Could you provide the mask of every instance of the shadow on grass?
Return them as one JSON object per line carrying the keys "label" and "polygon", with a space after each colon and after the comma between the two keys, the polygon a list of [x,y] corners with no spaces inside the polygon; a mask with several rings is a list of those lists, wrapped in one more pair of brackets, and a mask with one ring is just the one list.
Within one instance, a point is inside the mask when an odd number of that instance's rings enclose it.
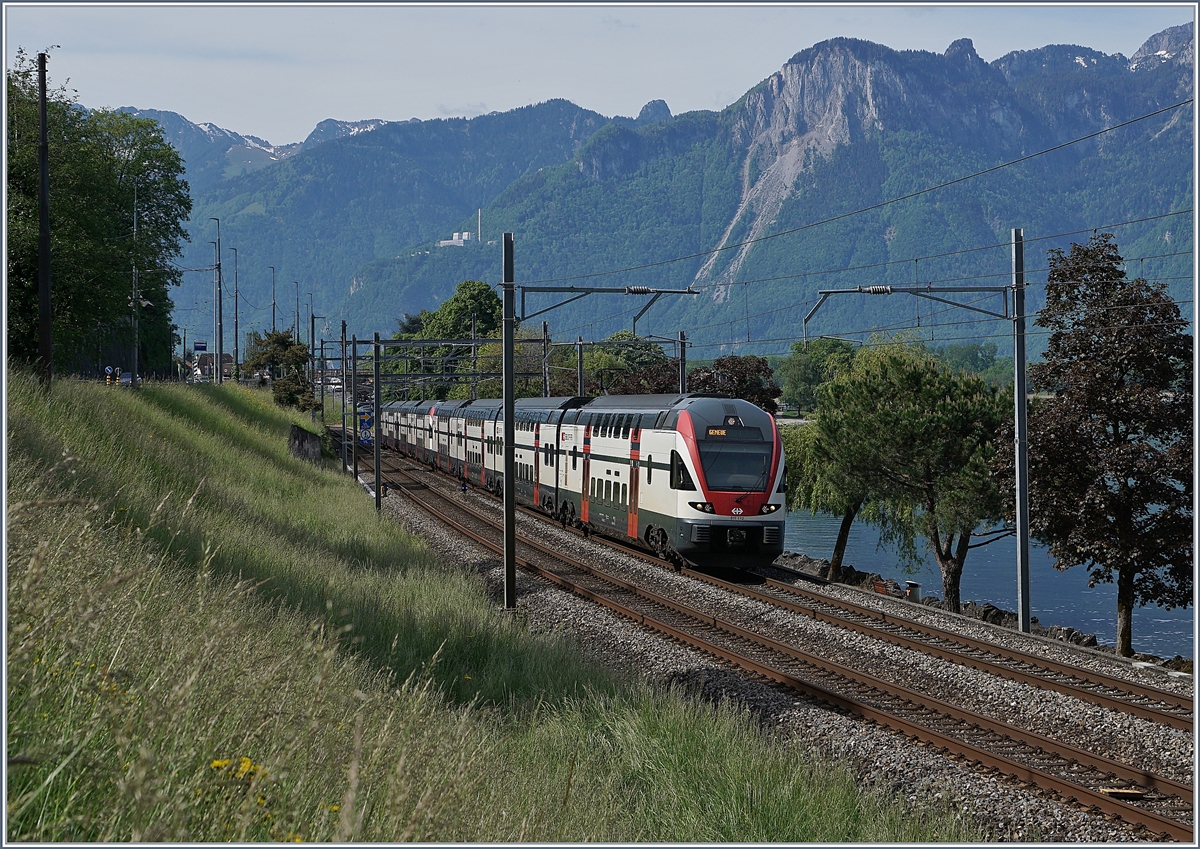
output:
{"label": "shadow on grass", "polygon": [[[221,498],[202,491],[191,514],[178,507],[192,492],[182,490],[155,522],[152,515],[165,489],[191,476],[218,475],[213,463],[262,463],[292,491],[314,490],[314,497],[360,499],[364,524],[378,521],[355,483],[280,451],[265,450],[263,439],[285,440],[289,416],[208,386],[202,394],[168,389],[119,398],[66,386],[63,403],[48,412],[35,395],[20,391],[10,396],[10,450],[28,454],[47,468],[59,461],[67,444],[61,433],[76,441],[82,433],[119,446],[125,433],[141,428],[156,438],[153,457],[143,458],[104,446],[91,451],[79,446],[83,458],[63,483],[122,509],[121,524],[141,528],[184,569],[204,568],[260,583],[259,593],[338,627],[349,625],[344,645],[375,667],[389,670],[401,681],[412,673],[429,674],[451,700],[512,707],[575,694],[584,688],[608,689],[605,675],[581,668],[573,653],[550,641],[533,640],[524,629],[494,615],[477,578],[457,569],[438,569],[422,545],[394,527],[369,531],[359,538],[335,539],[296,520],[253,503],[253,493],[236,490],[237,478],[225,473]],[[216,457],[209,436],[226,438],[233,456]],[[313,565],[294,569],[285,556],[305,557]],[[210,406],[209,395],[229,402]]]}

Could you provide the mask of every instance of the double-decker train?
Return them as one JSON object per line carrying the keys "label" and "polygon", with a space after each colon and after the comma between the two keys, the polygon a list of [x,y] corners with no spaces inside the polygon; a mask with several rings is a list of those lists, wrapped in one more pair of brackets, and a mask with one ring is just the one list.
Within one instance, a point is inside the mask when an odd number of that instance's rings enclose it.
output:
{"label": "double-decker train", "polygon": [[[635,543],[678,563],[678,555],[696,563],[769,562],[782,552],[787,477],[778,429],[771,415],[745,400],[702,394],[542,398],[515,400],[515,490],[518,501],[568,524]],[[397,402],[381,408],[382,445],[498,494],[503,486],[503,424],[501,399]]]}

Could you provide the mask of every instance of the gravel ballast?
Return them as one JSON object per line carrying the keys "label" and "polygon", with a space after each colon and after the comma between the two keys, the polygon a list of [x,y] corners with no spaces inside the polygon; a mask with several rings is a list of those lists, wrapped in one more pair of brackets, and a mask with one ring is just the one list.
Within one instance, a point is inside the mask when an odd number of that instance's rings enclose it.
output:
{"label": "gravel ballast", "polygon": [[[1030,842],[1147,841],[1156,836],[1065,802],[992,771],[955,760],[869,722],[846,716],[736,671],[719,660],[652,633],[607,610],[517,572],[518,615],[534,633],[557,633],[574,639],[581,651],[623,674],[635,669],[652,685],[683,685],[710,700],[732,700],[748,708],[763,724],[784,733],[814,751],[849,764],[865,790],[880,791],[913,807],[948,806],[975,821],[995,840]],[[1144,767],[1180,781],[1192,781],[1194,756],[1192,735],[941,660],[745,599],[595,543],[528,516],[518,516],[519,525],[537,522],[537,536],[571,553],[583,553],[618,576],[654,578],[656,590],[734,621],[744,620],[761,629],[766,622],[783,639],[812,652],[1021,727],[1071,742],[1076,747],[1117,759],[1139,758]],[[1192,679],[1134,666],[1123,659],[990,625],[981,621],[839,585],[827,585],[820,591],[953,631],[1176,692],[1192,694]],[[503,596],[502,565],[494,554],[452,533],[394,489],[382,503],[385,514],[426,540],[445,560],[462,563],[482,574],[491,595],[500,602]],[[426,482],[481,511],[501,512],[496,500],[477,492],[460,493],[451,483],[427,473]]]}

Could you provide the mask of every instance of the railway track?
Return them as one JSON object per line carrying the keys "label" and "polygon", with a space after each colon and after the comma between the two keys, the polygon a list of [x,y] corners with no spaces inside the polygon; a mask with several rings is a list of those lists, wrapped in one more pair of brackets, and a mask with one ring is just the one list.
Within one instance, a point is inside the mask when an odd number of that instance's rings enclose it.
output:
{"label": "railway track", "polygon": [[[951,705],[808,653],[756,631],[689,606],[565,556],[562,552],[529,540],[519,540],[518,559],[523,568],[663,634],[721,658],[752,673],[807,694],[810,698],[885,726],[965,760],[986,766],[1175,840],[1192,841],[1192,787],[1133,766],[1076,749],[1037,734]],[[383,479],[434,515],[491,550],[499,552],[496,521],[443,494],[412,473],[425,468],[390,458],[385,460]],[[847,611],[820,609],[825,599],[779,582],[748,593],[749,588],[699,573],[698,577],[773,604],[816,618],[831,617],[838,626],[867,631],[873,636],[894,641],[912,639],[902,631],[911,627],[865,607],[853,614],[863,619],[852,624]],[[950,640],[935,649],[955,661],[992,670],[996,663],[986,658],[964,660],[955,650],[965,638],[940,632],[921,635],[925,643]],[[1091,683],[1097,676],[1076,671],[1056,674]],[[998,649],[983,643],[982,648],[968,647],[985,655]],[[1058,690],[1059,681],[1039,685]],[[370,457],[362,464],[369,473]]]}

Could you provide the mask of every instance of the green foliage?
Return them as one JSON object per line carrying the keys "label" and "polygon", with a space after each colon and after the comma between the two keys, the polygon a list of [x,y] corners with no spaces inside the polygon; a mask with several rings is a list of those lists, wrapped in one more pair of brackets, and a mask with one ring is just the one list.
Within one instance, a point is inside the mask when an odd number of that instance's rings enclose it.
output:
{"label": "green foliage", "polygon": [[250,334],[245,354],[245,369],[273,374],[272,390],[275,403],[282,407],[294,408],[303,411],[315,410],[320,406],[305,372],[309,359],[309,347],[293,338],[291,329],[263,334],[255,331]]}
{"label": "green foliage", "polygon": [[[1111,233],[1095,234],[1086,245],[1073,244],[1069,253],[1050,250],[1046,305],[1035,323],[1052,332],[1044,361],[1030,368],[1036,390],[1050,394],[1029,409],[1030,532],[1048,544],[1059,569],[1085,565],[1091,581],[1117,583],[1117,652],[1132,655],[1132,607],[1152,603],[1171,607],[1191,604],[1193,581],[1193,451],[1192,336],[1164,285],[1128,278]],[[1011,476],[1011,449],[1004,454],[1000,475]]]}
{"label": "green foliage", "polygon": [[[133,268],[138,269],[139,285],[139,363],[147,370],[170,375],[173,338],[170,291],[183,277],[174,262],[186,237],[183,224],[192,208],[182,162],[155,122],[116,112],[82,110],[63,86],[47,92],[50,181],[51,273],[55,369],[95,373],[104,363],[131,367],[132,330],[131,307]],[[38,84],[36,58],[19,51],[14,67],[7,74],[7,237],[8,353],[18,363],[36,359],[38,339]]]}
{"label": "green foliage", "polygon": [[710,367],[703,367],[690,371],[688,375],[688,387],[690,391],[704,393],[722,393],[751,402],[773,415],[779,409],[776,400],[780,391],[774,382],[773,371],[765,358],[752,355],[729,355],[716,359]]}
{"label": "green foliage", "polygon": [[864,480],[847,469],[822,445],[820,428],[811,424],[781,426],[780,433],[786,460],[787,474],[787,505],[789,510],[807,509],[813,513],[824,512],[841,516],[843,521],[830,559],[831,564],[828,580],[840,581],[842,563],[851,525],[862,509],[868,494]]}
{"label": "green foliage", "polygon": [[1004,418],[1005,404],[981,379],[953,373],[913,342],[876,340],[874,346],[859,351],[851,368],[820,387],[817,425],[820,443],[838,470],[842,492],[869,492],[886,538],[896,542],[912,557],[917,536],[926,538],[942,573],[944,599],[951,609],[958,611],[960,579],[972,532],[981,520],[998,517],[1001,498],[987,471],[995,435]]}
{"label": "green foliage", "polygon": [[804,411],[813,411],[816,407],[816,391],[818,386],[848,368],[853,360],[856,346],[843,340],[820,338],[809,342],[806,350],[804,342],[795,342],[791,347],[791,355],[780,364],[777,370],[783,384],[782,397],[784,403]]}
{"label": "green foliage", "polygon": [[970,342],[943,346],[934,349],[930,352],[949,367],[962,373],[975,375],[983,378],[993,386],[1011,385],[1013,378],[1013,357],[996,358],[997,346],[994,342]]}

